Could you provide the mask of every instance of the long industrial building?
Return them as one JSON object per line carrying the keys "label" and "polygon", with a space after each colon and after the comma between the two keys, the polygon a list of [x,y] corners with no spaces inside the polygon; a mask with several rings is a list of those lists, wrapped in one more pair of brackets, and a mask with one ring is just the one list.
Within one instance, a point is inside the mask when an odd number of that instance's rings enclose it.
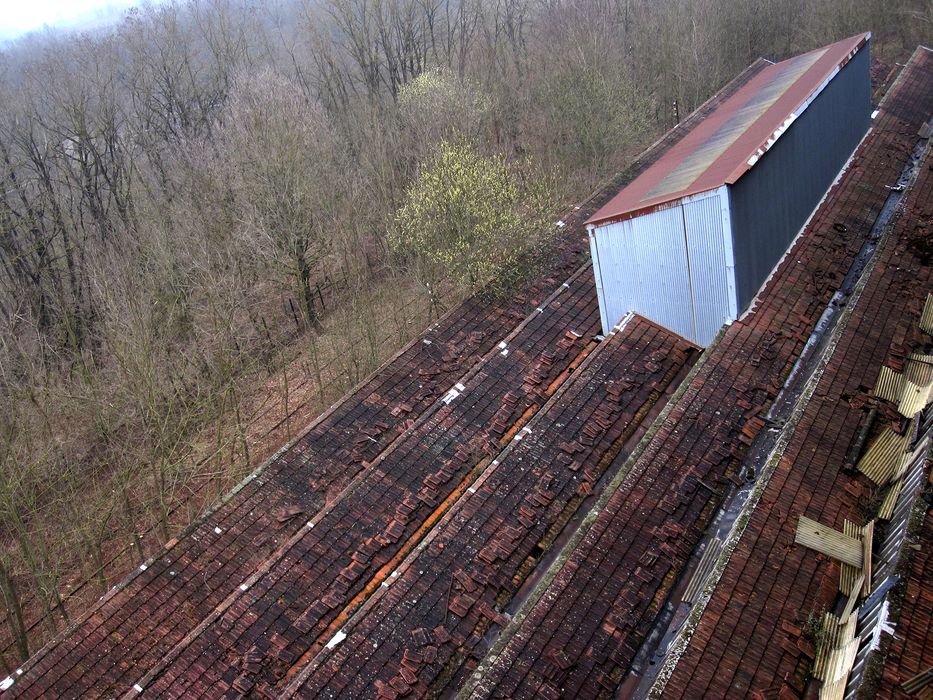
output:
{"label": "long industrial building", "polygon": [[92,607],[83,617],[0,683],[3,697],[612,698],[912,698],[933,694],[933,587],[931,581],[933,414],[933,182],[933,50],[922,47],[888,75],[870,69],[870,35],[862,34],[782,62],[756,61],[598,193],[564,216],[561,238],[538,276],[505,301],[471,297],[425,331]]}

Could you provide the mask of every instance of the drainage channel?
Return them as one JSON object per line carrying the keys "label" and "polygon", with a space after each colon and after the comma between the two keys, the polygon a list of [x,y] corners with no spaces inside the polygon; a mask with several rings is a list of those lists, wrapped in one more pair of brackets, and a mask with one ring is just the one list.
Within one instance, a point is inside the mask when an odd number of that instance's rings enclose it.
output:
{"label": "drainage channel", "polygon": [[663,688],[664,679],[659,679],[662,669],[669,665],[668,655],[673,651],[673,645],[697,607],[680,599],[687,587],[702,593],[723,562],[721,553],[727,540],[735,537],[734,531],[737,521],[764,489],[771,474],[767,467],[793,432],[844,327],[840,323],[857,300],[861,284],[871,271],[871,264],[889,225],[906,192],[918,175],[928,144],[925,138],[915,145],[895,185],[889,186],[890,192],[867,238],[852,263],[842,283],[822,313],[800,355],[766,417],[768,427],[756,439],[742,465],[750,477],[727,501],[710,527],[709,533],[695,554],[689,570],[684,574],[665,605],[656,625],[633,662],[628,678],[617,695],[621,697],[647,697],[657,683]]}

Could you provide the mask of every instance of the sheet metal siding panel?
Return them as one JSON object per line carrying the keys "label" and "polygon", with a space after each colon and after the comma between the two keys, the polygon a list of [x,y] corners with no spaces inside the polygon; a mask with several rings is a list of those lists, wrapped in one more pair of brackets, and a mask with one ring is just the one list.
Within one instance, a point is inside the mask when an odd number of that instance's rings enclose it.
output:
{"label": "sheet metal siding panel", "polygon": [[601,270],[599,263],[599,252],[594,229],[591,227],[587,227],[596,288],[599,308],[602,333],[604,336],[608,335],[612,327],[608,322],[606,306],[606,299]]}
{"label": "sheet metal siding panel", "polygon": [[871,107],[869,46],[865,46],[852,58],[760,161],[731,187],[731,212],[738,292],[739,312],[744,311],[814,209],[869,127]]}
{"label": "sheet metal siding panel", "polygon": [[738,289],[736,279],[735,254],[733,247],[730,187],[724,186],[718,190],[719,194],[722,223],[723,244],[725,253],[727,284],[730,304],[729,317],[730,322],[738,318]]}
{"label": "sheet metal siding panel", "polygon": [[604,294],[607,326],[611,329],[628,311],[632,310],[688,338],[693,338],[693,322],[682,207],[678,204],[637,218],[596,228],[594,234]]}
{"label": "sheet metal siding panel", "polygon": [[718,332],[724,323],[730,321],[730,301],[728,269],[731,263],[727,258],[723,237],[723,222],[720,195],[714,194],[684,202],[683,206],[686,229],[696,328],[695,341],[704,346],[708,345]]}

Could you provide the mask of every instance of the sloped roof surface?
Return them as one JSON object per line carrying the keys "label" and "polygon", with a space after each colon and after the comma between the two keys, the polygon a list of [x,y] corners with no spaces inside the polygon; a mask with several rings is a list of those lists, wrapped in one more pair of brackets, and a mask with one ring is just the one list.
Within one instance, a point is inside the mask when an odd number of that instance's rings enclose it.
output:
{"label": "sloped roof surface", "polygon": [[774,142],[835,73],[869,40],[870,34],[864,33],[766,67],[683,138],[650,168],[594,214],[588,223],[601,224],[628,218],[668,202],[736,182]]}
{"label": "sloped roof surface", "polygon": [[[917,140],[917,130],[933,109],[933,71],[925,60],[914,60],[880,109],[872,132],[761,294],[755,309],[728,329],[719,344],[708,350],[689,386],[595,518],[520,622],[507,630],[489,662],[474,678],[472,697],[592,697],[621,690],[623,696],[634,691],[663,629],[665,603],[682,594],[698,544],[728,495],[745,482],[745,462],[750,447],[766,430],[768,413],[826,307],[870,232]],[[783,675],[802,652],[780,627],[779,611],[801,609],[808,584],[821,585],[821,577],[800,576],[803,589],[793,588],[798,576],[785,534],[775,540],[796,495],[815,493],[820,503],[829,503],[833,522],[849,511],[851,494],[841,491],[827,497],[833,475],[814,469],[812,476],[798,474],[780,491],[762,500],[752,522],[768,521],[756,551],[744,551],[754,574],[750,580],[716,590],[722,602],[703,624],[722,626],[697,637],[696,651],[684,666],[697,674],[690,684],[675,675],[665,697],[747,697],[748,690],[788,685],[781,697],[795,697]],[[881,298],[871,300],[867,322],[843,341],[852,354],[839,354],[846,367],[838,379],[873,385],[878,359],[899,322]],[[841,418],[848,406],[824,402],[824,396],[814,396],[813,438],[802,458],[822,464],[836,445],[837,435],[852,429]],[[912,276],[889,261],[899,253],[887,250],[882,288],[904,296],[902,284]],[[930,194],[921,181],[913,192]]]}
{"label": "sloped roof surface", "polygon": [[[877,263],[810,401],[761,497],[761,506],[755,510],[669,683],[667,692],[673,696],[747,697],[753,693],[781,692],[784,698],[804,693],[816,650],[806,631],[810,617],[834,608],[839,586],[839,563],[794,543],[799,515],[804,515],[840,532],[846,519],[862,525],[873,492],[878,492],[868,478],[847,468],[847,457],[870,408],[868,391],[884,364],[903,364],[905,350],[924,347],[929,341],[916,326],[927,294],[933,287],[933,268],[921,262],[923,238],[932,234],[917,223],[933,219],[933,176],[927,160],[908,194],[904,210],[878,254]],[[908,79],[899,86],[905,99],[923,85],[928,96],[933,73],[933,55],[922,51],[914,57]],[[930,580],[925,593],[914,599],[919,614],[906,622],[921,639],[930,633]],[[891,406],[875,422],[903,430],[902,421]],[[928,115],[933,109],[931,95],[922,106]],[[933,645],[922,651],[930,665]],[[889,115],[899,107],[893,99]],[[913,665],[914,673],[920,672],[919,660]]]}
{"label": "sloped roof surface", "polygon": [[[401,502],[423,496],[442,508],[463,492],[458,485],[495,447],[502,435],[513,435],[570,374],[569,369],[592,349],[599,323],[583,221],[671,146],[677,135],[669,133],[617,178],[566,218],[565,234],[544,270],[513,298],[495,302],[472,297],[446,315],[316,421],[243,484],[99,602],[75,626],[34,655],[7,694],[16,697],[120,695],[216,630],[219,618],[229,607],[261,606],[263,624],[285,625],[285,637],[277,626],[271,647],[250,650],[219,670],[223,678],[209,689],[216,694],[232,688],[246,669],[257,669],[275,685],[277,672],[302,661],[279,647],[314,643],[308,633],[327,629],[376,577],[388,575],[380,569],[421,536],[431,510],[412,515],[395,542],[378,542],[358,525],[388,525]],[[765,66],[757,61],[689,118],[697,123]],[[275,597],[310,559],[313,571],[302,570],[307,598]],[[342,573],[360,547],[372,552],[374,560],[350,582]],[[435,474],[447,459],[456,465],[456,478],[438,482]],[[462,382],[468,391],[452,406],[444,402],[450,389]],[[230,629],[222,631],[215,654],[229,648],[236,657]],[[303,603],[307,615],[294,624],[292,607]],[[314,539],[304,542],[310,519],[316,519]],[[279,584],[264,598],[259,582]],[[207,676],[188,692],[207,692]],[[206,664],[198,661],[189,671],[197,676]],[[422,493],[428,476],[438,487]]]}
{"label": "sloped roof surface", "polygon": [[[474,696],[551,698],[631,692],[665,623],[665,604],[684,589],[708,524],[744,480],[748,451],[767,430],[766,417],[863,247],[917,141],[917,130],[933,110],[933,70],[915,58],[884,100],[871,133],[745,318],[732,325],[698,363],[693,345],[637,315],[600,343],[593,276],[585,256],[584,220],[677,144],[681,130],[666,135],[628,171],[566,219],[565,237],[544,273],[513,299],[492,303],[473,298],[450,313],[349,394],[233,493],[94,607],[75,627],[40,651],[11,682],[9,696],[284,697],[409,697],[450,695],[467,684]],[[872,304],[846,336],[826,376],[847,383],[814,396],[808,426],[817,467],[847,434],[830,394],[859,395],[854,378],[890,348],[913,343],[895,316],[883,314],[891,294],[902,301],[923,247],[907,229],[904,246],[880,249],[876,291],[865,291]],[[757,628],[735,623],[734,610],[706,646],[728,672],[794,688],[781,674],[800,647],[781,638],[794,624],[771,625],[769,643],[747,638]],[[766,574],[776,578],[769,603],[743,599],[745,586],[728,592],[730,611],[741,603],[758,620],[777,610],[795,610],[800,594],[781,568],[795,563],[781,539]],[[755,81],[768,67],[760,60],[685,122],[688,132]],[[809,486],[833,519],[852,509],[854,493],[836,495],[832,472],[814,469],[818,484]],[[782,516],[801,488],[762,500],[748,531]],[[928,172],[907,197],[930,196]],[[905,227],[929,213],[916,207],[902,220]],[[822,570],[798,585],[823,585]],[[780,524],[760,530],[767,539]]]}

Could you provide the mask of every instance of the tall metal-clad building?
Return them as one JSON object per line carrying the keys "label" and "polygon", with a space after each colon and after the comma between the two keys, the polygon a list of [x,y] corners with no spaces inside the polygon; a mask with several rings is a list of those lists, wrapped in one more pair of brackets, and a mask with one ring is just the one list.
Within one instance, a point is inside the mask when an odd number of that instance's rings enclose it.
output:
{"label": "tall metal-clad building", "polygon": [[723,325],[736,319],[748,306],[869,128],[871,107],[869,45],[868,32],[766,67],[588,220],[588,229],[604,334],[631,309],[700,344],[708,345]]}

